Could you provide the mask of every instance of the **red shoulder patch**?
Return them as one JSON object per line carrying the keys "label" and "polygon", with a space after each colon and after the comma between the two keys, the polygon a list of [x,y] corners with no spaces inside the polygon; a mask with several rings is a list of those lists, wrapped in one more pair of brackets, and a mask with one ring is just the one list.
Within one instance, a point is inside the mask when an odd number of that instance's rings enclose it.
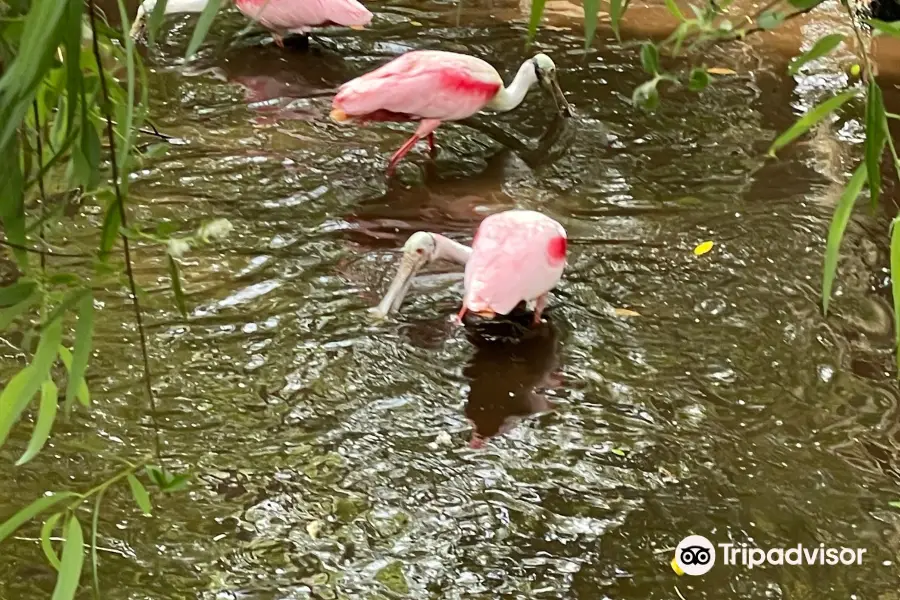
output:
{"label": "red shoulder patch", "polygon": [[480,98],[489,99],[495,95],[501,87],[501,83],[489,82],[485,82],[464,72],[453,69],[442,69],[440,73],[440,84],[446,91],[457,92],[465,94],[470,94]]}
{"label": "red shoulder patch", "polygon": [[557,263],[565,259],[567,248],[567,241],[565,237],[559,236],[552,239],[548,244],[547,251],[551,261]]}

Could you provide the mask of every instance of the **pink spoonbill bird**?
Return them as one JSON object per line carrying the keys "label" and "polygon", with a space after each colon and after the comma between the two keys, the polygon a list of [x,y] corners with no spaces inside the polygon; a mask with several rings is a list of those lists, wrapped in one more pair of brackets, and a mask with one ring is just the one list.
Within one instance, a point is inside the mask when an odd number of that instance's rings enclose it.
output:
{"label": "pink spoonbill bird", "polygon": [[[356,0],[234,0],[236,7],[247,17],[258,22],[264,27],[270,30],[276,44],[283,47],[283,38],[288,32],[306,35],[315,27],[335,25],[361,29],[373,19],[372,13]],[[168,0],[164,13],[201,13],[210,0]],[[157,0],[144,0],[138,9],[131,31],[132,37],[138,37],[142,34],[146,21],[156,5]]]}
{"label": "pink spoonbill bird", "polygon": [[399,309],[417,271],[430,262],[443,259],[465,265],[463,306],[458,315],[459,322],[468,311],[490,319],[498,315],[507,315],[522,301],[534,310],[533,325],[539,325],[550,292],[560,280],[566,264],[567,239],[565,229],[555,220],[538,212],[527,210],[513,209],[489,216],[483,220],[476,232],[471,248],[438,234],[420,231],[410,236],[404,246],[399,268],[381,303],[371,310],[379,318]]}
{"label": "pink spoonbill bird", "polygon": [[380,67],[342,85],[333,99],[331,118],[338,122],[352,120],[362,123],[369,121],[420,122],[412,137],[397,150],[390,160],[386,175],[391,176],[398,162],[421,140],[427,138],[432,152],[434,148],[433,132],[442,122],[465,119],[484,109],[500,112],[510,111],[521,104],[531,86],[538,82],[551,93],[560,114],[570,115],[571,111],[557,80],[555,64],[549,56],[539,53],[522,64],[511,84],[505,88],[501,75],[488,63],[474,56],[444,51],[419,50],[408,52]]}

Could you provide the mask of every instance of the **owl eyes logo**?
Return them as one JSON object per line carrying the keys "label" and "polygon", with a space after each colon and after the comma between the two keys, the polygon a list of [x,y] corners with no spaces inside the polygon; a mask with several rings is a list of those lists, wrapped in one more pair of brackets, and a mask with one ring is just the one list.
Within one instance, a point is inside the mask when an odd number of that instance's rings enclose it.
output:
{"label": "owl eyes logo", "polygon": [[671,564],[673,569],[680,575],[685,574],[696,576],[705,574],[715,565],[715,549],[713,545],[707,538],[697,535],[690,535],[683,539],[676,548],[674,557]]}

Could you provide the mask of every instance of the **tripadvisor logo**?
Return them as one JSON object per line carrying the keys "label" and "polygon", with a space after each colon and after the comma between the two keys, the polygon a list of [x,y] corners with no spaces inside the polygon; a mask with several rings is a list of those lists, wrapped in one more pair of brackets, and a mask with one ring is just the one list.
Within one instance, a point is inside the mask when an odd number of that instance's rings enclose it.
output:
{"label": "tripadvisor logo", "polygon": [[679,575],[703,575],[710,571],[716,562],[717,546],[724,565],[739,565],[750,569],[766,565],[778,566],[789,565],[793,566],[806,565],[861,565],[863,556],[867,550],[863,548],[837,547],[827,547],[823,544],[811,547],[800,544],[787,548],[771,548],[767,550],[747,545],[731,543],[720,543],[714,546],[707,538],[697,535],[690,535],[683,539],[676,548],[674,557],[671,562],[672,569]]}

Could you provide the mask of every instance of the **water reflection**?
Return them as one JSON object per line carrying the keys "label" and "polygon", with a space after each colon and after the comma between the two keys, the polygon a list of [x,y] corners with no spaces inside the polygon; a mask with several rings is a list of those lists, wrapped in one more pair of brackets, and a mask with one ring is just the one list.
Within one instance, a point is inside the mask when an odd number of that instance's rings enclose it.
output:
{"label": "water reflection", "polygon": [[554,406],[541,389],[560,385],[559,375],[555,374],[559,366],[559,331],[550,318],[536,328],[529,328],[530,315],[525,314],[506,321],[503,325],[509,332],[497,332],[498,324],[494,324],[490,333],[475,325],[466,336],[475,347],[475,353],[463,371],[464,376],[469,379],[469,390],[465,413],[474,426],[470,442],[471,447],[480,449],[489,438],[507,433],[521,421],[532,415],[552,410]]}

